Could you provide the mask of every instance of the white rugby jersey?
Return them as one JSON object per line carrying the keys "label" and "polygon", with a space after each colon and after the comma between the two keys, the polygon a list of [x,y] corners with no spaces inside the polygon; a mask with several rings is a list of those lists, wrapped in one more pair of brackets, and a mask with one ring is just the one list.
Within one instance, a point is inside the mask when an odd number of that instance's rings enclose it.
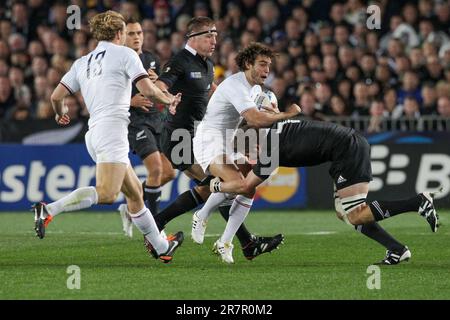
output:
{"label": "white rugby jersey", "polygon": [[133,50],[125,46],[121,46],[107,41],[100,41],[95,49],[87,55],[80,58],[75,61],[68,73],[62,78],[61,82],[72,94],[80,89],[90,115],[89,123],[89,127],[92,127],[99,122],[120,119],[128,121],[132,86],[130,82],[139,80],[143,77],[148,76],[137,53]]}
{"label": "white rugby jersey", "polygon": [[210,99],[207,107],[205,115],[197,130],[216,130],[221,131],[224,136],[227,129],[237,129],[240,121],[242,119],[241,114],[245,111],[252,108],[257,108],[252,96],[254,89],[261,90],[261,86],[251,86],[246,79],[244,72],[239,72],[225,79],[216,89]]}

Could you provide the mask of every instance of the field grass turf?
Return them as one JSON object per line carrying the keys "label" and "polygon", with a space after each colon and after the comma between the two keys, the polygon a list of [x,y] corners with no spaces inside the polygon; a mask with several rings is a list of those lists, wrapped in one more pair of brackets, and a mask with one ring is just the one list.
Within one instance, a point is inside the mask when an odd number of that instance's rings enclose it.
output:
{"label": "field grass turf", "polygon": [[[252,212],[247,219],[247,224],[253,232],[263,235],[272,235],[280,232],[285,235],[285,245],[271,254],[265,254],[252,261],[247,261],[243,256],[236,238],[234,251],[235,265],[226,265],[211,253],[212,244],[223,230],[225,224],[217,213],[208,222],[207,237],[203,246],[195,245],[190,238],[190,213],[180,217],[170,223],[166,231],[173,232],[183,230],[187,239],[176,254],[172,263],[166,265],[149,257],[145,250],[138,230],[134,229],[135,236],[132,240],[122,236],[119,212],[101,213],[88,212],[80,213],[65,213],[55,218],[48,228],[46,238],[41,241],[34,236],[32,213],[1,213],[0,236],[0,299],[194,299],[250,299],[254,300],[315,299],[450,299],[450,211],[439,210],[443,227],[434,235],[425,220],[412,212],[380,223],[398,239],[409,246],[413,256],[410,261],[396,266],[381,266],[381,290],[369,290],[366,285],[368,277],[367,267],[382,258],[386,252],[383,248],[336,219],[332,211],[282,211]],[[66,271],[69,265],[78,265],[81,270],[81,290],[69,290],[65,284],[69,275]]]}

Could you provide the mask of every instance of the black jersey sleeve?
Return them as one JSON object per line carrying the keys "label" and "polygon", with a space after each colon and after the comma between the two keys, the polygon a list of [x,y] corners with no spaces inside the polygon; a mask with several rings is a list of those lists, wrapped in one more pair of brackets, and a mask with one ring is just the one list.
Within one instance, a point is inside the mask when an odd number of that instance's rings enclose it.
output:
{"label": "black jersey sleeve", "polygon": [[181,62],[175,57],[170,60],[164,67],[158,79],[159,80],[163,81],[169,88],[172,87],[175,82],[183,77],[185,71],[183,67]]}

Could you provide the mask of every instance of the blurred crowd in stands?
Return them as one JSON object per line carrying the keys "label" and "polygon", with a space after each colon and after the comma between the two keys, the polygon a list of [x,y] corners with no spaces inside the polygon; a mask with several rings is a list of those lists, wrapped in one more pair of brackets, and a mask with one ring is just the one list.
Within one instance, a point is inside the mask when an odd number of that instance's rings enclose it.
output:
{"label": "blurred crowd in stands", "polygon": [[[218,32],[218,42],[214,57],[216,82],[220,83],[224,78],[238,71],[234,58],[239,49],[254,41],[263,42],[277,51],[278,55],[266,84],[278,97],[280,110],[293,101],[301,105],[304,115],[319,119],[326,119],[331,116],[346,116],[354,119],[365,118],[378,120],[369,123],[369,130],[380,130],[378,119],[417,119],[432,115],[450,120],[450,0],[378,1],[348,0],[344,1],[314,0],[295,1],[289,0],[217,0],[203,1],[169,0],[138,1],[96,0],[50,1],[38,0],[5,0],[0,5],[0,121],[43,119],[50,119],[54,117],[49,98],[52,91],[74,60],[94,49],[97,42],[90,36],[87,22],[94,14],[110,9],[120,12],[127,18],[134,17],[141,21],[144,32],[144,49],[157,54],[162,65],[184,46],[187,22],[194,16],[209,16],[215,19]],[[86,108],[79,94],[66,99],[72,120],[86,117]],[[69,30],[66,25],[68,5],[77,5],[81,10],[81,29]],[[369,5],[377,5],[381,11],[380,29],[370,29],[367,24]]]}

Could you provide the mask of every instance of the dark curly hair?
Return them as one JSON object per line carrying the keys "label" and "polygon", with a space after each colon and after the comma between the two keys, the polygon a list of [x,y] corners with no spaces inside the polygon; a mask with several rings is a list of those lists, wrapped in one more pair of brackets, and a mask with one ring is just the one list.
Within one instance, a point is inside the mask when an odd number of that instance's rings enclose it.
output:
{"label": "dark curly hair", "polygon": [[272,59],[276,56],[274,51],[268,47],[260,43],[252,43],[245,48],[239,51],[235,59],[238,66],[241,71],[247,70],[246,63],[253,65],[258,55],[268,57]]}

